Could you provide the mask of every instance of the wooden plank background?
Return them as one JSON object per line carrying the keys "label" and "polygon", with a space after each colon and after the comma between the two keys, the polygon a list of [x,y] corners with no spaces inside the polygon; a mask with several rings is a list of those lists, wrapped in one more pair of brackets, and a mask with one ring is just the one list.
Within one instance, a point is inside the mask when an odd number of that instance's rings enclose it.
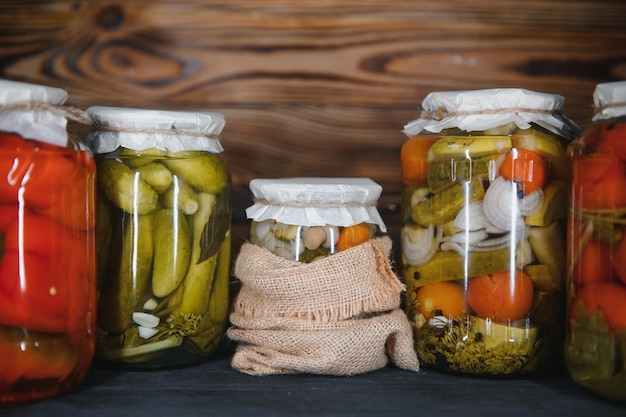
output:
{"label": "wooden plank background", "polygon": [[0,1],[0,77],[57,86],[68,90],[71,104],[84,108],[95,105],[208,110],[224,113],[227,123],[223,136],[224,156],[231,169],[235,190],[235,221],[245,220],[244,209],[251,203],[247,183],[257,177],[320,176],[367,176],[384,185],[381,207],[384,217],[397,213],[400,196],[399,149],[406,138],[401,132],[403,125],[417,116],[421,100],[430,91],[503,87],[518,87],[565,95],[567,114],[584,127],[590,122],[592,93],[596,83],[626,78],[626,3],[622,0],[443,0],[320,0],[308,2],[292,0],[152,1],[23,1]]}

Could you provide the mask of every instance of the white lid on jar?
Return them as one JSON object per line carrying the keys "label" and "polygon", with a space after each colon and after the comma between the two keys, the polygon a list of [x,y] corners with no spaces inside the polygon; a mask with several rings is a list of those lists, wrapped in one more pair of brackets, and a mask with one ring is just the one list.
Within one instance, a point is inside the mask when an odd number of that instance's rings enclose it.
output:
{"label": "white lid on jar", "polygon": [[579,131],[579,127],[563,114],[565,100],[563,96],[515,88],[500,88],[477,90],[437,92],[430,92],[423,101],[421,117],[410,122],[404,126],[403,132],[410,137],[425,131],[437,133],[444,129],[453,128],[458,128],[465,131],[481,131],[515,123],[520,130],[530,128],[532,123],[542,127],[553,133],[568,139],[574,138]]}
{"label": "white lid on jar", "polygon": [[254,197],[255,204],[246,209],[247,218],[258,222],[272,219],[282,223],[305,226],[317,226],[330,225],[346,227],[362,223],[368,223],[378,225],[383,234],[387,229],[376,207],[376,203],[382,192],[382,186],[368,178],[332,178],[310,177],[308,178],[255,179],[250,182],[250,189]]}
{"label": "white lid on jar", "polygon": [[68,145],[67,119],[62,113],[50,111],[44,107],[39,108],[36,104],[44,104],[61,106],[69,96],[65,90],[59,88],[7,80],[0,80],[0,120],[0,131],[11,132],[28,139],[32,139],[64,147]]}
{"label": "white lid on jar", "polygon": [[142,150],[153,148],[165,151],[177,152],[187,150],[198,150],[219,153],[223,151],[219,138],[225,124],[225,120],[222,114],[214,112],[197,112],[158,110],[117,107],[95,106],[87,109],[88,114],[92,120],[93,125],[88,139],[96,153],[106,153],[114,151],[121,146],[129,149]]}
{"label": "white lid on jar", "polygon": [[593,95],[595,114],[592,120],[594,121],[603,120],[620,117],[626,115],[626,81],[615,81],[617,82],[602,83],[597,85]]}

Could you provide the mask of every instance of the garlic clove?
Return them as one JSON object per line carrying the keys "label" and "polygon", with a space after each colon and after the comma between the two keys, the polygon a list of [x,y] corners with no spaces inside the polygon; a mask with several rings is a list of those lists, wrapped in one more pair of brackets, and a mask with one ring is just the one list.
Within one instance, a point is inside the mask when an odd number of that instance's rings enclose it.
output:
{"label": "garlic clove", "polygon": [[146,313],[140,312],[134,312],[132,315],[132,320],[137,324],[145,327],[152,328],[157,327],[160,321],[160,318],[154,315]]}
{"label": "garlic clove", "polygon": [[144,310],[149,311],[153,311],[158,305],[157,299],[151,298],[144,303],[143,308]]}
{"label": "garlic clove", "polygon": [[155,335],[160,331],[158,329],[141,326],[138,326],[138,333],[141,338],[145,339],[149,339]]}

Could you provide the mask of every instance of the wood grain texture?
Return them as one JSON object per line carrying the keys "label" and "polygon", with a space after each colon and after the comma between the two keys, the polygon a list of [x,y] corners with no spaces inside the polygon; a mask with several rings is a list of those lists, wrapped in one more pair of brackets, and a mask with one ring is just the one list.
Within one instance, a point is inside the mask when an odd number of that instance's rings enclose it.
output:
{"label": "wood grain texture", "polygon": [[224,155],[232,171],[236,195],[235,217],[242,220],[249,201],[248,181],[257,177],[320,176],[369,176],[383,185],[382,207],[392,209],[400,202],[399,148],[405,139],[401,127],[417,116],[421,101],[430,91],[503,87],[518,87],[565,95],[567,114],[584,127],[591,119],[591,96],[596,83],[626,78],[626,2],[607,0],[534,1],[427,0],[322,0],[314,2],[253,0],[215,1],[0,1],[0,77],[57,86],[68,90],[71,104],[84,108],[99,105],[220,111],[228,122],[223,135]]}

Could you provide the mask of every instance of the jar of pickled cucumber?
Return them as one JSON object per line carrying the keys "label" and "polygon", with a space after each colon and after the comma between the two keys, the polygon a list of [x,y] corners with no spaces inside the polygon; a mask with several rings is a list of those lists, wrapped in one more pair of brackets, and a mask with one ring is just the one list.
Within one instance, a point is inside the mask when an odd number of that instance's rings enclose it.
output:
{"label": "jar of pickled cucumber", "polygon": [[98,174],[97,189],[98,217],[97,227],[99,280],[97,361],[127,368],[160,368],[197,363],[212,356],[217,349],[225,331],[229,304],[231,200],[231,182],[229,172],[221,156],[222,149],[219,138],[225,122],[222,114],[105,107],[93,107],[86,110],[94,122],[89,138],[96,157]]}
{"label": "jar of pickled cucumber", "polygon": [[251,222],[251,242],[277,255],[290,260],[308,263],[347,249],[386,233],[386,227],[376,207],[377,202],[382,190],[381,186],[368,178],[285,178],[281,179],[255,179],[250,182],[250,188],[254,198],[254,204],[245,211]]}
{"label": "jar of pickled cucumber", "polygon": [[401,246],[403,273],[407,286],[405,309],[414,330],[416,350],[422,364],[453,372],[483,375],[515,375],[547,371],[562,363],[563,323],[565,280],[565,223],[570,172],[565,148],[579,128],[562,113],[564,97],[519,89],[489,89],[473,91],[433,92],[424,99],[421,117],[407,124],[404,131],[408,138],[401,150],[403,224],[401,228]]}
{"label": "jar of pickled cucumber", "polygon": [[[93,359],[96,337],[96,314],[95,161],[86,144],[67,131],[68,120],[80,120],[79,111],[63,105],[68,93],[58,88],[1,80],[0,86],[0,210],[0,405],[27,402],[48,398],[71,389],[82,381]],[[83,122],[89,122],[83,113]]]}
{"label": "jar of pickled cucumber", "polygon": [[597,85],[594,95],[595,115],[589,128],[574,141],[568,149],[572,164],[573,173],[567,234],[568,262],[568,324],[565,345],[565,361],[568,372],[576,382],[599,395],[615,401],[626,402],[626,192],[626,82],[611,82]]}

